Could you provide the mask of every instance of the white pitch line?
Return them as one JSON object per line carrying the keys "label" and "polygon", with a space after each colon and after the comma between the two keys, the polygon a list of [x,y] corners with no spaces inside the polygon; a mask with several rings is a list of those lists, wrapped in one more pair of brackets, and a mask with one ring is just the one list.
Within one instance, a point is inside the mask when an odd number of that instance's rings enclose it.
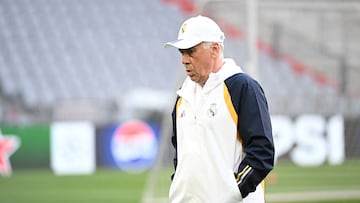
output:
{"label": "white pitch line", "polygon": [[360,200],[360,190],[344,190],[342,191],[329,191],[307,192],[300,192],[278,193],[274,193],[266,194],[266,201],[269,202],[282,202],[301,201],[311,201],[326,200],[330,200],[351,199],[355,199],[359,198]]}

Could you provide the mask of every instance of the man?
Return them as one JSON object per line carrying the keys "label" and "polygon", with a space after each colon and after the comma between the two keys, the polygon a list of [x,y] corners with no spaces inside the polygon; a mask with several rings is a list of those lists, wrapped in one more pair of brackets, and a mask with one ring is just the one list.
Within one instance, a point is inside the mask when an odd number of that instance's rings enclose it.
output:
{"label": "man", "polygon": [[183,23],[180,29],[177,40],[164,44],[176,48],[180,51],[187,76],[182,86],[177,92],[178,97],[172,114],[173,122],[173,130],[172,143],[176,150],[176,154],[174,159],[175,171],[169,193],[170,203],[264,203],[264,191],[262,182],[268,173],[272,170],[274,162],[274,149],[271,125],[266,98],[260,85],[248,75],[242,72],[232,59],[223,58],[224,40],[224,34],[216,23],[208,17],[198,16],[189,19]]}

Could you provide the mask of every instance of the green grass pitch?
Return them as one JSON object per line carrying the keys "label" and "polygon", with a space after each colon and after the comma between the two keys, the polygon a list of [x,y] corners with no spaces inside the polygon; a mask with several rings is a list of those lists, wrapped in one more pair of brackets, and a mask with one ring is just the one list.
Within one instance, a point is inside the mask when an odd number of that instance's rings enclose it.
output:
{"label": "green grass pitch", "polygon": [[[42,169],[14,170],[12,177],[0,177],[0,203],[61,203],[65,202],[70,203],[98,203],[102,202],[111,203],[140,203],[144,192],[144,187],[147,180],[147,173],[133,174],[128,174],[112,169],[98,169],[93,175],[87,176],[55,176],[50,170]],[[360,202],[360,197],[345,198],[341,196],[337,199],[313,200],[301,201],[301,196],[306,196],[307,192],[317,193],[328,192],[332,193],[342,191],[358,191],[360,195],[360,160],[354,160],[352,161],[346,161],[342,166],[331,166],[325,165],[318,167],[305,168],[297,167],[292,164],[285,162],[279,162],[274,170],[268,177],[266,181],[266,194],[269,198],[268,202],[288,202],[299,203],[303,202],[312,203],[351,203]],[[284,195],[293,193],[297,195],[297,191],[299,196],[282,201],[274,200],[274,195]],[[168,180],[169,171],[166,171],[165,176],[161,179]],[[167,187],[169,182],[159,181]]]}
{"label": "green grass pitch", "polygon": [[[324,165],[317,167],[299,167],[287,162],[279,162],[274,169],[268,176],[266,180],[266,185],[265,187],[268,200],[277,195],[281,197],[281,195],[290,196],[287,194],[294,194],[289,197],[280,201],[267,201],[270,202],[286,202],[299,203],[303,202],[314,203],[351,203],[360,202],[360,160],[347,160],[344,164],[337,166]],[[315,201],[310,198],[314,195],[313,199],[318,199]],[[302,199],[310,199],[305,201],[306,200],[299,201]]]}

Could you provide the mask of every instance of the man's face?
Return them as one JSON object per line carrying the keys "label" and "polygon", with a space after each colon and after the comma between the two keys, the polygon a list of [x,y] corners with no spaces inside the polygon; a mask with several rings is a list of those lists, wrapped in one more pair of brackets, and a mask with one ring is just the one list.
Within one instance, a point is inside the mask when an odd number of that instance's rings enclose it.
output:
{"label": "man's face", "polygon": [[208,78],[210,73],[212,72],[213,64],[213,60],[211,52],[212,52],[212,47],[206,47],[201,43],[189,49],[179,49],[179,50],[182,55],[182,62],[184,65],[187,74],[190,78],[193,81],[201,85],[204,85]]}

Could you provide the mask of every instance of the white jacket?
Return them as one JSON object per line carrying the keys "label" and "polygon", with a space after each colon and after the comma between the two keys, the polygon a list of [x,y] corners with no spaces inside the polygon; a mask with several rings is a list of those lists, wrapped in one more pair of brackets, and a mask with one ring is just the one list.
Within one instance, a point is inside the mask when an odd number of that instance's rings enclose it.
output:
{"label": "white jacket", "polygon": [[232,59],[225,59],[225,63],[221,69],[216,73],[211,73],[205,85],[202,87],[188,78],[184,82],[180,90],[176,91],[179,97],[175,108],[176,114],[175,122],[176,130],[176,171],[169,192],[169,199],[171,203],[250,203],[254,202],[259,203],[264,202],[264,194],[261,186],[258,185],[256,192],[251,193],[244,201],[239,190],[234,174],[238,172],[240,164],[245,156],[241,137],[238,130],[238,116],[231,99],[231,95],[224,81],[228,78],[243,71],[239,68]]}

